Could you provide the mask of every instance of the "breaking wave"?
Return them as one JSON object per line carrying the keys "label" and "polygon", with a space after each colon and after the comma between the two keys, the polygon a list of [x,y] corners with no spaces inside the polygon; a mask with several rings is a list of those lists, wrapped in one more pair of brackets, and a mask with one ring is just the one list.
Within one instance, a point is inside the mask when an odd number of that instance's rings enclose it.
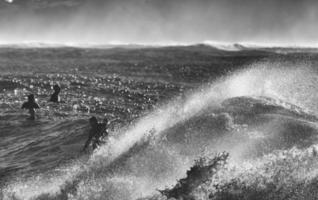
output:
{"label": "breaking wave", "polygon": [[[172,189],[179,179],[185,180],[186,172],[200,158],[212,159],[221,152],[230,153],[225,163],[217,167],[204,181],[200,175],[195,179],[198,184],[188,192],[188,199],[258,199],[288,198],[288,194],[297,197],[312,197],[313,187],[316,183],[317,171],[316,153],[317,135],[317,95],[318,75],[312,67],[297,67],[273,63],[256,63],[249,68],[234,73],[202,87],[195,91],[176,98],[129,124],[112,132],[106,144],[89,155],[73,155],[71,160],[54,168],[41,171],[40,167],[26,175],[22,173],[12,177],[2,187],[2,198],[6,200],[15,199],[166,199],[158,190]],[[43,152],[39,150],[38,155],[47,154],[55,161],[60,157],[65,157],[66,151],[61,151],[61,146],[74,146],[75,150],[81,141],[78,137],[85,137],[85,127],[82,120],[75,117],[71,120],[62,122],[41,121],[36,125],[48,131],[41,143],[45,140],[53,148]],[[24,152],[39,146],[31,143],[11,150]],[[20,123],[20,127],[32,132],[35,127]],[[48,133],[56,135],[49,138]],[[8,117],[6,112],[2,118]],[[73,131],[65,133],[65,129]],[[49,164],[47,159],[43,165]]]}

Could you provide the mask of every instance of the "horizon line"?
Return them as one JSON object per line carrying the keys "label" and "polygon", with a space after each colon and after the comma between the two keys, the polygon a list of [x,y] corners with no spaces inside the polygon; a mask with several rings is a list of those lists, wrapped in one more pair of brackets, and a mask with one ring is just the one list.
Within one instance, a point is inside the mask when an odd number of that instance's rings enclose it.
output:
{"label": "horizon line", "polygon": [[53,42],[33,41],[11,42],[0,42],[0,47],[15,47],[13,46],[24,48],[53,48],[64,47],[85,48],[108,48],[124,46],[155,47],[188,46],[205,45],[218,48],[232,49],[243,48],[297,48],[318,49],[318,43],[313,45],[305,43],[300,44],[294,43],[289,44],[285,43],[279,43],[243,42],[245,41],[237,42],[230,42],[214,41],[206,40],[208,41],[196,42],[152,42],[154,43],[139,42],[133,43],[114,41],[106,43],[98,43],[94,42],[90,43],[60,42]]}

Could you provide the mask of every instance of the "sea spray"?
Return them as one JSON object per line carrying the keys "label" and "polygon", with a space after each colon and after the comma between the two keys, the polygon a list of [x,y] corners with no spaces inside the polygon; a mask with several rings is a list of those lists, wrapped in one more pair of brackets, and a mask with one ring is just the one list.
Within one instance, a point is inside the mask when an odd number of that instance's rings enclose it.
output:
{"label": "sea spray", "polygon": [[304,149],[293,148],[288,150],[276,151],[254,160],[249,160],[238,163],[232,162],[228,162],[227,166],[221,169],[211,178],[209,183],[202,185],[203,189],[195,191],[199,193],[209,194],[209,198],[214,200],[229,199],[309,199],[313,199],[316,197],[317,193],[315,188],[317,184],[317,169],[318,164],[316,155],[312,151],[317,148],[317,144]]}
{"label": "sea spray", "polygon": [[182,179],[180,179],[176,185],[172,188],[159,191],[169,199],[171,198],[180,199],[194,199],[194,198],[191,193],[202,184],[203,184],[208,181],[210,177],[214,176],[214,172],[215,174],[221,166],[222,168],[226,163],[226,161],[229,155],[228,153],[224,153],[217,155],[211,159],[202,157],[195,161],[195,163],[186,173],[186,177]]}
{"label": "sea spray", "polygon": [[[83,194],[79,192],[85,183],[93,183],[99,179],[95,177],[101,174],[95,173],[95,169],[105,168],[121,156],[131,149],[138,143],[149,135],[160,136],[164,131],[197,115],[209,109],[213,111],[214,108],[220,108],[223,100],[238,96],[267,96],[277,98],[278,93],[280,98],[286,100],[290,99],[294,102],[300,102],[302,95],[293,95],[291,86],[294,82],[285,81],[281,82],[281,77],[274,75],[279,73],[292,78],[296,73],[304,75],[308,73],[306,70],[279,68],[280,69],[270,68],[266,68],[263,63],[260,67],[255,64],[252,68],[236,73],[231,76],[222,78],[222,79],[199,89],[199,91],[194,93],[181,102],[177,101],[173,101],[150,114],[140,119],[122,133],[114,134],[119,135],[106,145],[94,152],[88,161],[80,164],[76,163],[71,164],[64,169],[59,169],[57,173],[53,171],[48,172],[44,175],[39,175],[32,178],[11,183],[8,187],[4,189],[4,198],[7,199],[15,198],[20,199],[35,199],[46,194],[53,198],[63,192],[76,198],[77,192],[81,195]],[[74,185],[75,190],[74,194],[64,190],[65,185]],[[185,162],[185,166],[181,168],[179,163],[175,164],[180,168],[180,172],[186,170],[183,168],[189,167],[191,162]],[[107,178],[102,176],[101,180],[113,180],[111,176]],[[280,84],[279,91],[275,90],[275,84]],[[156,187],[154,183],[153,187],[154,191]],[[307,106],[312,106],[309,102]],[[176,152],[176,159],[178,155]]]}

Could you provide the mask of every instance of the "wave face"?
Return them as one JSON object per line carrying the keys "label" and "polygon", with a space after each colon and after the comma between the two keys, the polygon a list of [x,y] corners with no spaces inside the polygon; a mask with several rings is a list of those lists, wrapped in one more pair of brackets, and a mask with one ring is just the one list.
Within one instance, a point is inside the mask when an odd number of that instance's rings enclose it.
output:
{"label": "wave face", "polygon": [[[188,170],[199,157],[213,157],[220,152],[228,152],[230,156],[225,166],[218,169],[215,175],[191,193],[195,199],[255,199],[256,191],[260,191],[267,195],[256,194],[265,199],[279,198],[290,193],[288,189],[298,188],[299,192],[294,197],[311,198],[312,188],[317,177],[316,145],[318,141],[317,116],[317,97],[318,73],[312,68],[304,64],[302,66],[286,65],[279,62],[257,62],[237,71],[196,88],[192,88],[183,83],[168,83],[162,80],[145,82],[113,75],[106,76],[65,74],[7,75],[2,77],[1,82],[2,95],[0,120],[1,136],[0,145],[1,171],[1,199],[156,199],[166,199],[157,191],[175,185],[178,179],[184,178]],[[90,112],[102,118],[105,114],[112,122],[109,129],[110,136],[105,145],[86,156],[78,153],[86,139]],[[27,92],[37,92],[42,110],[37,113],[39,119],[34,122],[25,120],[26,115],[18,110]],[[59,105],[47,104],[43,99],[49,96],[51,82],[59,82],[62,86],[64,103]]]}

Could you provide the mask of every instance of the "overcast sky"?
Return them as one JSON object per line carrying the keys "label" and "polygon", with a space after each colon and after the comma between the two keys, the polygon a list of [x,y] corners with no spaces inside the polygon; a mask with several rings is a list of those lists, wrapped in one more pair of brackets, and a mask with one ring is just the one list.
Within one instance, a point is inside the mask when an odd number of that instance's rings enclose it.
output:
{"label": "overcast sky", "polygon": [[39,42],[64,43],[108,43],[112,42],[133,43],[193,43],[206,41],[229,42],[240,42],[299,45],[318,45],[318,1],[310,0],[0,0],[0,43]]}

